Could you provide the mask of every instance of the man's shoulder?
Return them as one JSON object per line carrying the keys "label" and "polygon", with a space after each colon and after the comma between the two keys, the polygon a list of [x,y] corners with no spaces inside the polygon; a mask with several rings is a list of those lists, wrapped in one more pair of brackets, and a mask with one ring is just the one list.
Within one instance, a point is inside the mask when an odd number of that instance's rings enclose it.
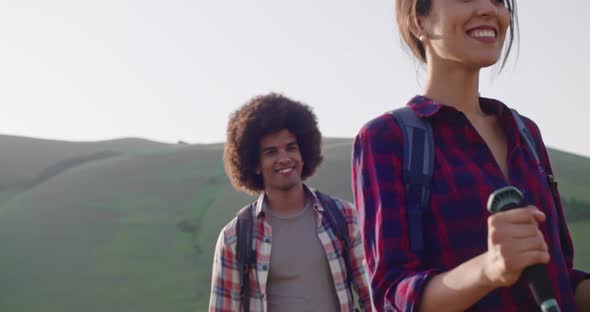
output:
{"label": "man's shoulder", "polygon": [[[241,208],[237,211],[235,216],[225,225],[221,229],[219,233],[217,243],[216,252],[221,252],[222,249],[228,250],[232,253],[235,253],[238,247],[238,236],[243,235],[239,233],[244,231],[238,230],[238,216],[241,210],[246,210],[250,205]],[[248,227],[257,231],[258,227],[254,223],[256,222],[256,218],[253,218],[253,223],[248,226]],[[249,211],[254,214],[253,210]]]}
{"label": "man's shoulder", "polygon": [[235,216],[221,229],[220,234],[220,239],[223,239],[225,245],[231,245],[236,244],[237,238],[237,216]]}
{"label": "man's shoulder", "polygon": [[254,203],[250,203],[242,207],[236,211],[236,215],[221,229],[221,235],[223,235],[227,243],[232,242],[230,243],[235,243],[236,238],[238,234],[238,216],[244,214],[248,214],[248,213],[252,214],[252,222],[254,222],[255,202]]}
{"label": "man's shoulder", "polygon": [[[354,205],[350,202],[334,195],[333,195],[316,190],[314,190],[314,191],[318,197],[319,200],[321,195],[317,194],[319,193],[323,194],[325,198],[333,202],[335,207],[342,213],[343,213],[345,217],[353,216],[355,212],[355,210]],[[325,203],[322,203],[322,206],[324,206]],[[322,207],[326,209],[327,207]]]}
{"label": "man's shoulder", "polygon": [[340,209],[345,210],[354,210],[354,207],[352,203],[346,200],[333,195],[328,195],[330,198],[332,200],[338,205]]}

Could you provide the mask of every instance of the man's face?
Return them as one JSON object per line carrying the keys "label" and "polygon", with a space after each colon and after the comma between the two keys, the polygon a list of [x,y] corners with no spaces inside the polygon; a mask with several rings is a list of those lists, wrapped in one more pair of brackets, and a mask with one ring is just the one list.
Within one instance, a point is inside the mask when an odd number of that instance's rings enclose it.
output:
{"label": "man's face", "polygon": [[286,192],[292,189],[302,183],[301,176],[303,164],[302,158],[296,138],[292,133],[285,129],[277,132],[265,135],[259,142],[260,160],[258,170],[263,178],[264,186],[266,190],[273,189]]}

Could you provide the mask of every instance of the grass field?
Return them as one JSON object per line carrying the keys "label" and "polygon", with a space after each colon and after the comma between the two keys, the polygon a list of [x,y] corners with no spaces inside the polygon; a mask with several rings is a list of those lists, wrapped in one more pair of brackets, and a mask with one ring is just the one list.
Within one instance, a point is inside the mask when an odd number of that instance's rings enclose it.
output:
{"label": "grass field", "polygon": [[[0,311],[34,312],[91,311],[205,311],[208,302],[211,264],[214,244],[220,229],[234,216],[237,209],[250,202],[253,198],[233,190],[224,174],[222,163],[222,145],[167,145],[141,140],[131,140],[85,143],[56,142],[53,149],[51,141],[36,142],[33,138],[21,142],[12,137],[5,141],[0,135],[0,150],[4,141],[8,147],[30,153],[20,159],[13,153],[10,159],[0,158],[0,169],[11,168],[6,175],[0,175],[0,186],[37,177],[45,170],[66,159],[74,159],[105,151],[118,151],[121,155],[81,163],[29,188],[0,189]],[[350,139],[335,139],[326,141],[324,162],[310,182],[321,190],[348,200],[352,199],[350,187]],[[551,151],[562,185],[562,192],[590,202],[590,163],[590,159],[556,151]],[[570,224],[576,247],[576,266],[590,271],[590,245],[584,242],[590,234],[590,221]],[[566,162],[578,165],[580,170],[572,170]],[[42,154],[44,149],[50,149],[46,157]]]}
{"label": "grass field", "polygon": [[582,222],[573,222],[568,225],[572,238],[574,242],[575,252],[574,267],[590,272],[590,244],[587,242],[590,237],[590,221],[584,221]]}
{"label": "grass field", "polygon": [[[200,228],[203,216],[218,197],[223,173],[218,150],[202,151],[187,147],[164,152],[133,155],[98,162],[73,169],[14,198],[2,205],[0,215],[0,246],[2,253],[0,260],[0,311],[196,311],[194,307],[203,307],[208,285],[211,253],[199,245]],[[195,233],[182,232],[177,225],[182,221],[191,221],[197,228]]]}

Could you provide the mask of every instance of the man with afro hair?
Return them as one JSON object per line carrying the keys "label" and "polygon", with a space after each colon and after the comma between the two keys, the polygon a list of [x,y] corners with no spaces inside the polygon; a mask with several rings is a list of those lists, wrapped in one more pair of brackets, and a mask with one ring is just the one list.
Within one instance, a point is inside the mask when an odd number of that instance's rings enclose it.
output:
{"label": "man with afro hair", "polygon": [[[235,189],[246,193],[260,195],[256,201],[240,210],[239,214],[222,229],[216,245],[213,263],[211,293],[209,311],[323,311],[351,311],[355,310],[352,292],[354,287],[362,310],[371,311],[369,289],[363,263],[363,252],[358,223],[354,208],[346,201],[321,193],[302,182],[313,174],[323,159],[321,148],[322,137],[318,127],[316,117],[308,106],[278,94],[273,93],[254,97],[230,116],[227,128],[227,137],[224,150],[224,162],[226,173]],[[241,236],[251,235],[241,241],[250,241],[250,266],[239,261],[241,250],[246,243],[237,244]],[[341,216],[343,232],[337,230],[336,216]],[[248,222],[238,221],[250,218]]]}

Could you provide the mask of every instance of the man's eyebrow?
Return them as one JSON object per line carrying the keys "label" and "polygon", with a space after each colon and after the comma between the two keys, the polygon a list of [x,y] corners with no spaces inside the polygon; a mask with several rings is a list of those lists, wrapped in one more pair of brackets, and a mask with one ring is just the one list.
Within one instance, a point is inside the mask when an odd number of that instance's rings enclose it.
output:
{"label": "man's eyebrow", "polygon": [[274,150],[277,148],[273,146],[269,146],[271,147],[263,147],[261,150],[261,152],[270,151],[270,150]]}

